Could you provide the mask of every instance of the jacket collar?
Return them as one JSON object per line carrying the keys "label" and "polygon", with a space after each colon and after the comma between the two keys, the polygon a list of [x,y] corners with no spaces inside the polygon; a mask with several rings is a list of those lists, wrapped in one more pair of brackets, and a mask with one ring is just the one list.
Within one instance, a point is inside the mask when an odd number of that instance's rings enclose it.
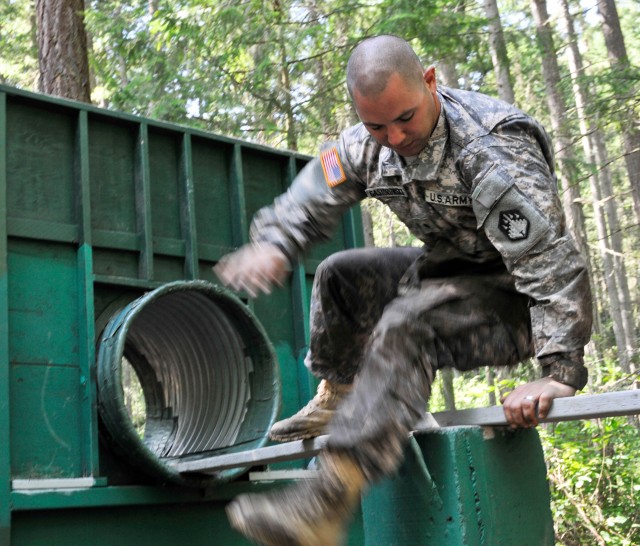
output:
{"label": "jacket collar", "polygon": [[436,179],[445,154],[446,145],[449,137],[449,132],[444,107],[442,107],[438,121],[426,147],[415,157],[408,161],[389,148],[383,147],[380,154],[379,163],[380,175],[384,177],[397,176],[402,177],[402,183],[405,184],[413,180],[427,181]]}

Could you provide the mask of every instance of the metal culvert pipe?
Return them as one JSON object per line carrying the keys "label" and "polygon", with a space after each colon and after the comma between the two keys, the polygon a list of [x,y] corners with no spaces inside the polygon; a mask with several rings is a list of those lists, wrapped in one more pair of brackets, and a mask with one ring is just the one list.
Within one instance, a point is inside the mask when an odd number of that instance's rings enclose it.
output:
{"label": "metal culvert pipe", "polygon": [[[268,432],[279,411],[280,387],[275,353],[262,327],[246,306],[229,291],[203,281],[179,281],[167,284],[136,299],[112,317],[100,336],[97,369],[99,414],[113,447],[132,464],[161,481],[196,486],[206,486],[230,480],[243,472],[244,468],[221,471],[213,475],[183,476],[167,463],[176,459],[191,459],[258,448],[266,444]],[[123,384],[123,370],[128,362],[135,371],[143,391],[146,416],[143,436],[136,429],[126,406]]]}

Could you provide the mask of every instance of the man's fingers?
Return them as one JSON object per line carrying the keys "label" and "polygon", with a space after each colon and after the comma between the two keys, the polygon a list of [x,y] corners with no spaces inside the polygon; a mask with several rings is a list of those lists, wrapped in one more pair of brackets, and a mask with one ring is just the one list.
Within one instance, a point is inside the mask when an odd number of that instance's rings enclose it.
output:
{"label": "man's fingers", "polygon": [[540,419],[545,419],[550,411],[552,405],[553,397],[550,396],[543,393],[540,397],[538,404],[538,414]]}
{"label": "man's fingers", "polygon": [[573,387],[556,381],[550,378],[546,377],[518,387],[502,399],[505,417],[510,424],[511,428],[523,427],[527,428],[538,425],[539,421],[546,418],[551,408],[554,398],[573,396],[577,390]]}
{"label": "man's fingers", "polygon": [[529,395],[524,396],[519,393],[514,394],[512,393],[504,399],[503,403],[505,416],[512,428],[516,428],[520,427],[527,428],[538,425],[537,404],[537,400],[535,396]]}
{"label": "man's fingers", "polygon": [[522,412],[526,426],[537,426],[538,422],[537,411],[537,399],[533,396],[529,395],[524,397],[521,403]]}
{"label": "man's fingers", "polygon": [[221,261],[215,265],[212,269],[214,273],[218,278],[224,285],[228,285],[231,281],[229,277],[227,265],[225,261]]}
{"label": "man's fingers", "polygon": [[256,297],[261,293],[270,294],[274,284],[282,286],[290,269],[288,260],[282,251],[274,245],[256,243],[246,245],[237,251],[222,258],[219,263],[212,268],[221,283],[237,291],[243,291],[251,297]]}
{"label": "man's fingers", "polygon": [[[251,288],[254,293],[262,293],[267,294],[271,293],[271,289],[272,283],[266,278],[258,274],[250,280],[249,284]],[[251,296],[255,298],[257,294]]]}

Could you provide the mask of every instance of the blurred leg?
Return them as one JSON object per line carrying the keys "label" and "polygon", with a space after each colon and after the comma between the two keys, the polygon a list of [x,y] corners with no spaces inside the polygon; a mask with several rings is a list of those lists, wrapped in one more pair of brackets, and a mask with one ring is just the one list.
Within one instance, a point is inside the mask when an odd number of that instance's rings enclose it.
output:
{"label": "blurred leg", "polygon": [[329,450],[345,452],[359,461],[368,480],[377,479],[394,471],[401,459],[409,432],[424,414],[436,370],[447,365],[466,370],[485,365],[513,365],[533,354],[527,298],[517,293],[507,277],[503,276],[481,276],[423,280],[418,287],[408,289],[386,307],[372,335],[352,392],[338,409],[329,427]]}
{"label": "blurred leg", "polygon": [[310,347],[305,363],[311,372],[318,377],[337,383],[351,383],[361,363],[364,348],[371,333],[381,316],[385,306],[397,296],[399,283],[406,270],[423,253],[423,249],[410,247],[389,249],[377,248],[356,249],[339,252],[323,261],[316,272],[311,300],[310,327]]}

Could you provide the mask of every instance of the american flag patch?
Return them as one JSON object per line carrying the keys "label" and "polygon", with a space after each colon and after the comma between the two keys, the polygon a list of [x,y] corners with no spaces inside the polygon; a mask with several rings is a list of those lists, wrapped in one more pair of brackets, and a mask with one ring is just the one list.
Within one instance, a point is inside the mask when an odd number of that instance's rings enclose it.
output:
{"label": "american flag patch", "polygon": [[320,158],[325,178],[326,181],[329,187],[334,187],[340,184],[346,180],[342,165],[336,148],[334,147],[321,153]]}

